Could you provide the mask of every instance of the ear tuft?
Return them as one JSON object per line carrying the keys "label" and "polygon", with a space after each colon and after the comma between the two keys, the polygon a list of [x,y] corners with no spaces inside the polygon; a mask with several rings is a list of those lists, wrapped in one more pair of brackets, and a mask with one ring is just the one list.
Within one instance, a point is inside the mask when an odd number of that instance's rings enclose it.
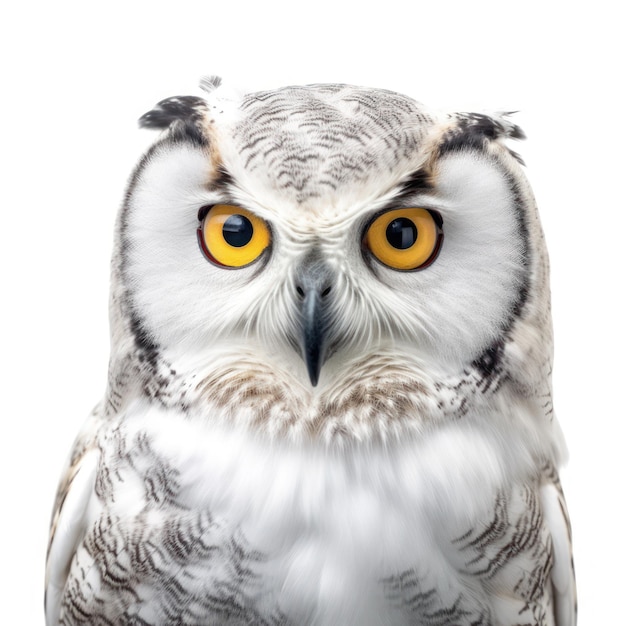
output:
{"label": "ear tuft", "polygon": [[151,110],[144,114],[139,120],[139,126],[142,128],[157,129],[167,129],[176,122],[182,122],[186,125],[197,125],[206,113],[207,107],[205,100],[195,96],[177,96],[162,100]]}
{"label": "ear tuft", "polygon": [[525,139],[525,135],[521,128],[513,123],[507,118],[516,112],[500,112],[490,115],[479,113],[458,113],[453,116],[457,121],[457,127],[461,134],[477,135],[492,140],[505,139],[509,138],[514,139]]}
{"label": "ear tuft", "polygon": [[[503,142],[508,139],[525,139],[525,135],[521,128],[507,119],[514,112],[504,112],[491,115],[480,113],[455,113],[449,115],[454,124],[444,133],[439,148],[440,155],[450,151],[456,151],[469,148],[484,149],[489,142]],[[523,165],[522,159],[518,154],[509,149],[510,154]]]}

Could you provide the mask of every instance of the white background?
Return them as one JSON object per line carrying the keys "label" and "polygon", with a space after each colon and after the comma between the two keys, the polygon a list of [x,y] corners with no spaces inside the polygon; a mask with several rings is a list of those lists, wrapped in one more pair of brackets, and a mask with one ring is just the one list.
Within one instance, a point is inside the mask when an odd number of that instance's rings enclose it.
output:
{"label": "white background", "polygon": [[556,337],[555,404],[569,444],[571,460],[563,475],[574,531],[581,626],[623,623],[626,552],[624,546],[624,347],[624,164],[624,47],[620,44],[622,17],[605,2],[439,2],[426,5],[390,0],[375,4],[319,0],[311,4],[267,2],[131,2],[98,6],[61,1],[25,3],[1,15],[1,169],[2,371],[0,590],[1,624],[41,624],[44,561],[49,517],[60,469],[78,427],[104,391],[108,353],[108,270],[114,220],[131,167],[154,135],[136,128],[136,119],[162,97],[200,93],[197,84],[203,74],[221,74],[229,83],[253,90],[298,83],[345,82],[383,87],[406,93],[428,104],[461,110],[520,110],[517,120],[530,138],[515,148],[523,154],[539,203],[552,261],[553,306]]}

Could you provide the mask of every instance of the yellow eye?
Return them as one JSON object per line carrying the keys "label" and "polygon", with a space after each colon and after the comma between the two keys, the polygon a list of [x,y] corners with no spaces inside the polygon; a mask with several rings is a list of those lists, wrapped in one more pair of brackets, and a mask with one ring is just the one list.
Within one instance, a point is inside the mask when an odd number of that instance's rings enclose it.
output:
{"label": "yellow eye", "polygon": [[443,237],[443,231],[432,213],[427,210],[419,208],[405,208],[387,211],[379,216],[370,224],[365,237],[365,243],[374,256],[382,263],[394,269],[403,270],[412,270],[424,268],[434,261],[440,248]]}
{"label": "yellow eye", "polygon": [[202,250],[209,260],[219,265],[227,267],[242,267],[251,263],[258,258],[270,243],[270,232],[266,223],[245,209],[230,205],[213,205],[206,214],[198,230],[198,238]]}

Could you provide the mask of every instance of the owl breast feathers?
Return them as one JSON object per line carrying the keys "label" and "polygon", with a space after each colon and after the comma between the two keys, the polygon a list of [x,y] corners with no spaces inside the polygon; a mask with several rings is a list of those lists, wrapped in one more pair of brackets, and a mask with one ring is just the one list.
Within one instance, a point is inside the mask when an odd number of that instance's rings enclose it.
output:
{"label": "owl breast feathers", "polygon": [[506,143],[524,135],[505,115],[436,112],[391,91],[332,84],[296,87],[239,95],[206,78],[206,97],[169,97],[140,119],[141,126],[163,131],[132,175],[117,225],[112,269],[111,312],[112,349],[107,392],[77,438],[57,494],[47,563],[46,613],[47,625],[259,625],[574,626],[577,617],[568,519],[557,473],[566,453],[551,401],[552,340],[546,251],[533,196],[519,160]]}

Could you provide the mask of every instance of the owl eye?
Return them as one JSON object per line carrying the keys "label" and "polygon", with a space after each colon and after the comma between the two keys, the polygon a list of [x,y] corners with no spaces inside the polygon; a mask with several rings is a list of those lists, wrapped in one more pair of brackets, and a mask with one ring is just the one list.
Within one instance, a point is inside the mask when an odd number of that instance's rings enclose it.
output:
{"label": "owl eye", "polygon": [[364,243],[374,256],[382,263],[391,268],[401,270],[413,270],[425,268],[434,261],[440,248],[443,237],[443,232],[441,226],[441,217],[425,209],[417,208],[403,208],[387,211],[375,218],[368,228],[365,237]]}
{"label": "owl eye", "polygon": [[245,209],[230,205],[215,205],[210,207],[203,218],[204,209],[200,213],[202,222],[198,229],[198,237],[201,249],[209,260],[223,267],[243,267],[257,259],[270,244],[270,230],[265,222]]}

